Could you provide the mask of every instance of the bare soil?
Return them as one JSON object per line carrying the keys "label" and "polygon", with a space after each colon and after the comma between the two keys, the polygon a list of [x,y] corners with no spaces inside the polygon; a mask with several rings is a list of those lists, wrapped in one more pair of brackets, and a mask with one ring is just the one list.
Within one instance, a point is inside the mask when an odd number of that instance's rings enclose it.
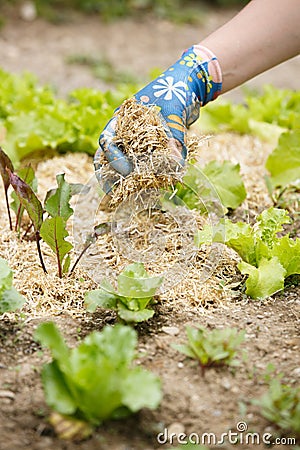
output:
{"label": "bare soil", "polygon": [[[80,268],[71,280],[54,281],[55,275],[44,279],[37,259],[24,257],[26,249],[18,246],[16,234],[9,232],[6,222],[4,200],[2,196],[0,206],[1,228],[0,253],[15,271],[15,285],[27,298],[27,303],[20,314],[4,314],[0,320],[0,450],[74,450],[78,449],[87,450],[150,450],[173,447],[170,443],[159,445],[156,435],[168,428],[169,432],[201,433],[214,433],[219,436],[230,429],[235,431],[238,422],[246,422],[249,430],[262,434],[268,432],[275,438],[279,431],[260,416],[260,410],[250,402],[266,391],[265,373],[270,362],[275,368],[275,374],[283,373],[285,382],[299,385],[300,371],[300,286],[295,284],[263,302],[251,300],[244,295],[240,284],[236,290],[228,288],[225,302],[215,301],[216,291],[208,288],[202,302],[203,287],[195,298],[182,294],[167,301],[160,300],[155,307],[156,313],[147,323],[137,326],[141,364],[161,377],[163,389],[163,400],[159,409],[155,411],[144,410],[125,420],[108,422],[99,427],[90,439],[79,443],[65,442],[57,438],[47,420],[49,410],[44,400],[39,373],[43,363],[48,360],[48,352],[43,352],[33,338],[35,327],[44,320],[55,320],[71,347],[93,330],[101,330],[105,324],[114,324],[116,319],[112,312],[99,310],[90,315],[82,306],[83,294],[96,285]],[[145,74],[153,66],[164,67],[175,60],[181,48],[190,45],[228,19],[234,12],[228,11],[221,14],[214,12],[207,15],[203,26],[180,26],[147,18],[137,23],[131,19],[109,24],[100,23],[99,18],[72,17],[70,22],[58,26],[47,23],[39,19],[31,23],[22,22],[17,16],[9,18],[0,35],[1,66],[10,71],[32,70],[41,81],[53,84],[62,96],[75,87],[83,86],[106,87],[86,69],[67,65],[64,58],[73,53],[106,53],[118,67],[131,69]],[[262,178],[266,156],[273,148],[250,136],[227,135],[212,137],[201,150],[200,157],[205,161],[212,159],[229,159],[240,163],[248,194],[247,200],[234,214],[233,218],[245,218],[249,221],[271,204]],[[221,368],[208,368],[202,376],[198,364],[172,349],[171,343],[185,341],[185,326],[197,324],[209,327],[235,327],[246,332],[246,341],[242,348],[247,354],[237,369]],[[69,154],[39,163],[37,176],[40,181],[40,193],[53,186],[57,171],[65,171],[68,181],[87,182],[93,172],[91,158],[78,154]],[[267,81],[280,86],[282,69],[285,77],[284,86],[297,88],[295,78],[300,59],[294,59],[271,74]],[[262,449],[265,445],[232,445],[227,442],[221,448]],[[74,288],[78,296],[76,301],[70,299],[70,291]],[[289,449],[291,445],[277,444],[275,449]],[[294,232],[299,235],[299,222],[294,222]],[[228,266],[235,265],[234,259]],[[261,79],[254,82],[260,85]]]}

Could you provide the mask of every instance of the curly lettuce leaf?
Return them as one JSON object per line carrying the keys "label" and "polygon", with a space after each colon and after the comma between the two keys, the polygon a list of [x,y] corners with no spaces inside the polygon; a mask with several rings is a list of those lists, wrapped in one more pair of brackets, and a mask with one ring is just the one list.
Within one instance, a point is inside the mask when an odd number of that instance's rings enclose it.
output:
{"label": "curly lettuce leaf", "polygon": [[117,292],[106,278],[100,285],[101,288],[85,293],[85,305],[89,311],[94,312],[97,306],[104,308],[109,308],[117,311],[120,318],[126,322],[139,322],[150,319],[154,314],[154,310],[147,308],[157,290],[161,285],[163,281],[163,277],[152,276],[147,272],[142,263],[134,263],[127,266],[119,275],[117,280],[118,286]]}
{"label": "curly lettuce leaf", "polygon": [[298,238],[294,240],[290,238],[286,235],[276,242],[272,250],[272,255],[278,259],[286,271],[286,277],[295,274],[300,274],[300,239]]}
{"label": "curly lettuce leaf", "polygon": [[262,259],[257,268],[243,261],[238,266],[241,273],[248,276],[246,283],[246,294],[255,299],[263,299],[276,293],[284,288],[284,282],[286,271],[279,261],[277,257],[274,257],[270,259]]}
{"label": "curly lettuce leaf", "polygon": [[201,119],[196,125],[203,132],[236,131],[240,133],[250,133],[270,142],[277,141],[278,137],[284,132],[290,130],[296,130],[300,128],[300,92],[287,89],[278,89],[270,85],[265,85],[262,94],[252,93],[246,95],[243,104],[232,104],[221,99],[211,103],[204,108],[201,113]]}
{"label": "curly lettuce leaf", "polygon": [[263,211],[257,218],[257,227],[254,231],[255,239],[260,239],[267,244],[269,248],[272,248],[277,239],[277,234],[283,230],[283,224],[287,224],[291,222],[287,211],[282,209],[272,207]]}

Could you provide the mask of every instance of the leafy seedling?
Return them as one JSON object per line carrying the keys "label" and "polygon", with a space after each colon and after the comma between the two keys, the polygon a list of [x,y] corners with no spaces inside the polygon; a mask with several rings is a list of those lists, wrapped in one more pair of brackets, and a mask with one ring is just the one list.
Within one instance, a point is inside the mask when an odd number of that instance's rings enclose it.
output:
{"label": "leafy seedling", "polygon": [[127,266],[124,271],[120,273],[117,280],[118,289],[116,292],[108,280],[104,280],[100,285],[101,288],[85,293],[85,304],[89,312],[94,312],[97,306],[104,308],[112,309],[117,311],[119,318],[126,322],[140,322],[150,319],[154,314],[154,310],[146,308],[151,302],[157,290],[161,285],[163,281],[163,277],[153,276],[149,275],[142,263],[134,263]]}
{"label": "leafy seedling", "polygon": [[13,273],[4,259],[0,257],[0,314],[7,312],[14,311],[22,307],[26,300],[14,287],[12,284],[13,282]]}
{"label": "leafy seedling", "polygon": [[64,178],[64,174],[58,174],[56,177],[58,187],[47,194],[45,201],[44,208],[50,217],[46,218],[43,223],[40,231],[42,239],[45,241],[56,255],[58,270],[58,276],[61,278],[64,273],[68,272],[70,264],[70,257],[69,253],[73,247],[73,245],[65,239],[69,236],[67,229],[66,230],[67,221],[73,213],[73,210],[70,205],[71,193],[71,188]]}
{"label": "leafy seedling", "polygon": [[[161,398],[160,382],[157,376],[142,368],[133,366],[137,344],[137,333],[131,328],[120,324],[113,327],[107,326],[100,332],[94,332],[89,335],[75,348],[69,349],[54,323],[50,322],[41,324],[36,331],[35,338],[44,346],[49,348],[52,354],[53,360],[42,368],[42,380],[47,404],[60,416],[59,424],[69,418],[79,420],[81,428],[80,434],[84,439],[91,431],[91,427],[96,426],[109,419],[115,419],[125,417],[145,407],[155,409],[159,405]],[[71,438],[75,435],[78,439],[78,432],[77,421],[73,427],[69,424],[67,436],[61,433],[60,437]],[[82,426],[83,421],[86,422],[87,429]]]}
{"label": "leafy seedling", "polygon": [[259,399],[254,400],[253,402],[257,407],[258,405],[261,415],[274,424],[284,433],[294,433],[295,435],[300,437],[300,387],[293,387],[282,383],[280,377],[277,377],[270,380],[267,392]]}
{"label": "leafy seedling", "polygon": [[173,344],[172,347],[187,356],[194,359],[198,360],[200,364],[203,374],[205,368],[220,365],[237,366],[240,362],[236,359],[236,355],[238,348],[245,338],[245,331],[239,331],[235,328],[215,329],[211,331],[202,327],[195,328],[187,326],[186,328],[186,332],[188,340],[187,344]]}
{"label": "leafy seedling", "polygon": [[3,182],[5,195],[7,211],[8,215],[9,221],[10,230],[12,230],[12,221],[10,211],[8,196],[8,189],[10,185],[10,181],[9,174],[7,169],[9,169],[12,173],[14,170],[14,168],[12,163],[10,159],[6,153],[5,153],[1,147],[0,148],[0,171]]}
{"label": "leafy seedling", "polygon": [[[241,222],[234,223],[227,219],[221,221],[220,226],[215,228],[213,234],[211,228],[207,226],[196,235],[196,243],[200,246],[205,243],[219,242],[223,243],[237,252],[242,261],[237,265],[242,274],[248,275],[246,283],[246,293],[251,297],[257,299],[263,299],[283,289],[285,279],[292,275],[300,273],[300,238],[294,239],[290,238],[288,234],[281,236],[277,235],[283,231],[283,225],[290,222],[287,211],[272,207],[260,213],[254,226]],[[225,238],[223,231],[225,225]]]}

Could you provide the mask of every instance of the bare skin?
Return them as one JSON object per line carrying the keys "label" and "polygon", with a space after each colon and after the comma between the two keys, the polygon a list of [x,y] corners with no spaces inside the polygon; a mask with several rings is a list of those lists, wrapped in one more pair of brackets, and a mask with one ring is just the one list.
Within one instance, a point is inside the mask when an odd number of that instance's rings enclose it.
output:
{"label": "bare skin", "polygon": [[231,20],[204,39],[201,44],[211,50],[217,57],[221,67],[223,79],[222,94],[238,86],[257,75],[299,54],[300,48],[300,4],[299,0],[253,0]]}

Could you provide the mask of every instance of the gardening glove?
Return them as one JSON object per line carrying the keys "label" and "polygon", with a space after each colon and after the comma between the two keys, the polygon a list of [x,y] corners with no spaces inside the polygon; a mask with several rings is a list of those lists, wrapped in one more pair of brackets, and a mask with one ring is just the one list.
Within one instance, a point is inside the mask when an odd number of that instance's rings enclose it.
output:
{"label": "gardening glove", "polygon": [[[134,96],[137,101],[145,105],[156,105],[159,109],[162,121],[165,126],[166,132],[169,138],[169,145],[174,155],[181,159],[183,166],[187,153],[185,142],[187,128],[196,121],[199,116],[201,106],[216,98],[220,94],[222,85],[222,78],[220,66],[214,54],[206,48],[200,45],[194,45],[183,53],[180,59],[157,78],[142,89]],[[101,160],[104,156],[113,169],[125,177],[132,171],[131,163],[113,141],[117,120],[118,108],[99,137],[99,146],[94,158],[94,162],[97,179],[101,180]],[[107,193],[110,190],[108,186],[104,187]]]}

